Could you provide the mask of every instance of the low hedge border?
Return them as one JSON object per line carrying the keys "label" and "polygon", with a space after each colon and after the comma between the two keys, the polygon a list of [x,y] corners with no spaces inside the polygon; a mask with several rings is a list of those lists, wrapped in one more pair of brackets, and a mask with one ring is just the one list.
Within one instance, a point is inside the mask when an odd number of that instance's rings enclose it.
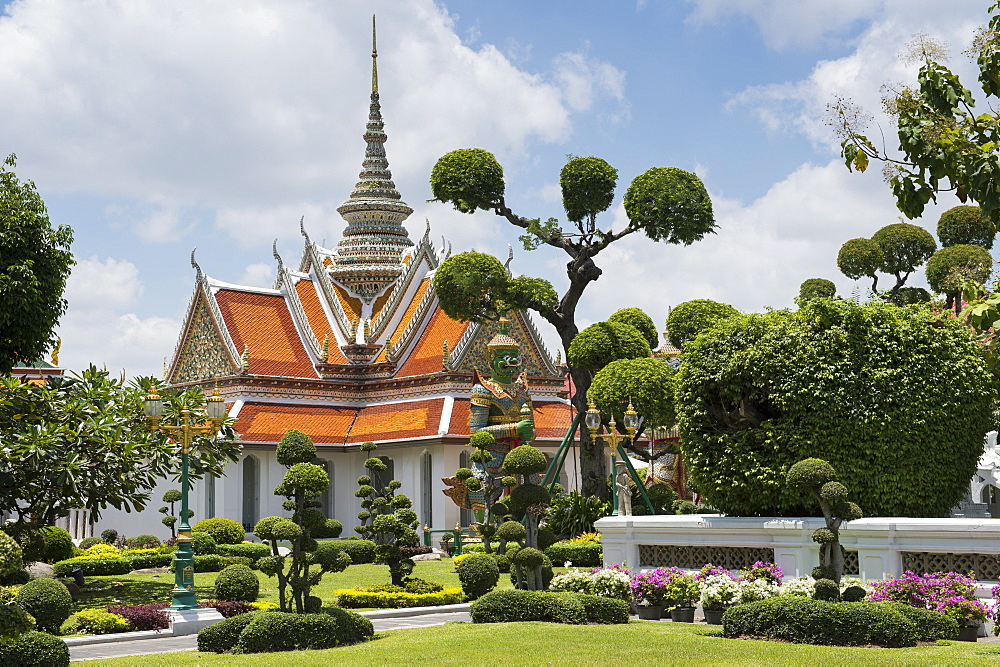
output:
{"label": "low hedge border", "polygon": [[629,622],[630,605],[621,600],[578,593],[538,591],[530,591],[515,589],[506,589],[488,593],[470,605],[470,614],[474,623],[486,623],[543,621],[570,624],[623,624]]}
{"label": "low hedge border", "polygon": [[549,557],[554,564],[561,565],[567,562],[574,566],[581,567],[598,567],[603,565],[603,549],[601,544],[595,543],[579,543],[559,542],[548,547],[544,550],[544,554]]}
{"label": "low hedge border", "polygon": [[388,609],[445,605],[461,603],[464,599],[462,589],[457,587],[448,587],[441,591],[434,593],[374,592],[358,588],[354,589],[340,589],[335,591],[339,606],[343,608],[373,608]]}

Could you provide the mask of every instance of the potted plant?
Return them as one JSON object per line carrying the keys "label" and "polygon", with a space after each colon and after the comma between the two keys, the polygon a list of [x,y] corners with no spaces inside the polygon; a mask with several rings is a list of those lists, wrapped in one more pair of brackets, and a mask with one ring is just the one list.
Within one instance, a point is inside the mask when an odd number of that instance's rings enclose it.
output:
{"label": "potted plant", "polygon": [[671,619],[675,622],[683,622],[694,623],[694,600],[699,598],[699,586],[693,575],[681,574],[672,578],[664,593],[664,597],[677,601],[671,610]]}
{"label": "potted plant", "polygon": [[992,617],[990,610],[978,599],[971,599],[961,596],[939,598],[936,602],[936,610],[945,614],[955,619],[959,626],[959,632],[958,641],[978,642],[978,635],[981,624]]}
{"label": "potted plant", "polygon": [[740,595],[740,583],[736,581],[728,574],[712,575],[703,578],[699,581],[700,603],[703,608],[706,623],[716,625],[721,624],[721,618],[726,609],[738,602]]}
{"label": "potted plant", "polygon": [[630,584],[633,598],[636,602],[637,610],[640,620],[660,620],[663,609],[666,591],[670,583],[677,573],[661,568],[633,575]]}
{"label": "potted plant", "polygon": [[453,555],[455,550],[453,543],[453,533],[447,532],[442,534],[439,543],[440,548],[447,553],[449,557]]}

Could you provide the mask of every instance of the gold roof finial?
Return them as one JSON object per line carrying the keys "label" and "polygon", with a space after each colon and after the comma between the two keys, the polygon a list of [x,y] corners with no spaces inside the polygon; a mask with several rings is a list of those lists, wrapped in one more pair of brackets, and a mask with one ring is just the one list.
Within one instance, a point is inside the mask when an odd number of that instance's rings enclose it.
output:
{"label": "gold roof finial", "polygon": [[378,90],[377,56],[376,29],[375,15],[373,13],[372,22],[372,35],[373,45],[372,56],[373,60],[372,77],[372,92],[377,94]]}

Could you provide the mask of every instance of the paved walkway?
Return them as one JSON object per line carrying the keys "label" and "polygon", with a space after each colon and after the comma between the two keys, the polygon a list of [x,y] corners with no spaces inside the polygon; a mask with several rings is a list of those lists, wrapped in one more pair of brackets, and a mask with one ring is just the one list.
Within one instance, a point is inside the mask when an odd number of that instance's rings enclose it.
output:
{"label": "paved walkway", "polygon": [[[70,648],[71,661],[90,660],[182,651],[197,650],[197,634],[178,637],[170,637],[111,643],[75,646]],[[427,613],[419,615],[388,618],[372,618],[374,629],[380,631],[439,625],[454,621],[471,621],[468,611],[445,613]]]}

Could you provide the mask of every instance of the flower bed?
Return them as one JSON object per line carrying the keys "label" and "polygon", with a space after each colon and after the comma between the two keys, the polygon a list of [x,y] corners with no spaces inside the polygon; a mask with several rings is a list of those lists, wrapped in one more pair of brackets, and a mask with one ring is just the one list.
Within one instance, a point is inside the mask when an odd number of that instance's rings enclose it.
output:
{"label": "flower bed", "polygon": [[458,587],[447,587],[440,591],[429,593],[417,593],[386,591],[374,591],[362,588],[348,589],[340,589],[335,591],[339,606],[345,608],[403,608],[429,606],[436,606],[461,603],[463,599],[462,589]]}

